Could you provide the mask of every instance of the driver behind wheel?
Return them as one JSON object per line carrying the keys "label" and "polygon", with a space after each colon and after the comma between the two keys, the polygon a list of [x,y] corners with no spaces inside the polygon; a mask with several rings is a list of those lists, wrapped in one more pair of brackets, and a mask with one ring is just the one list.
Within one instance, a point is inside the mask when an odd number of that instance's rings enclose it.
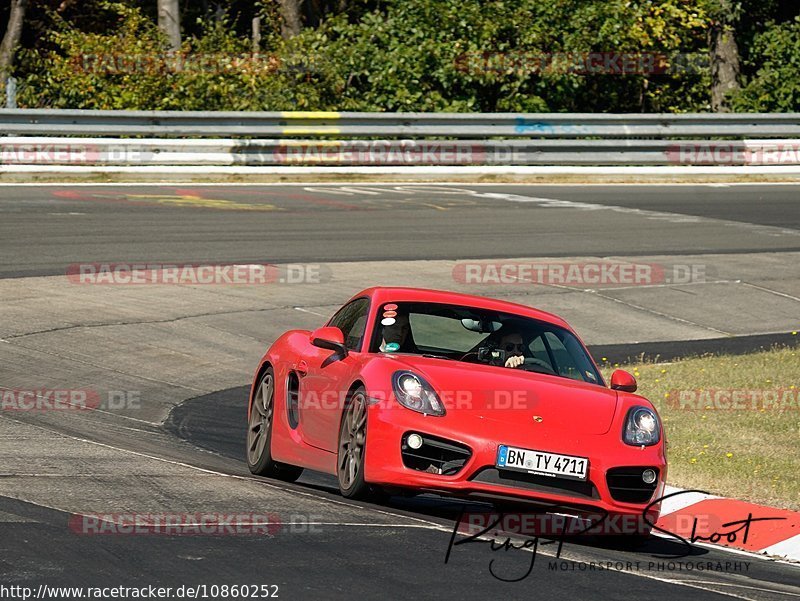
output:
{"label": "driver behind wheel", "polygon": [[499,339],[498,346],[500,349],[506,352],[506,356],[505,367],[512,368],[516,368],[524,364],[525,357],[523,354],[526,349],[522,335],[518,332],[510,332],[505,334]]}

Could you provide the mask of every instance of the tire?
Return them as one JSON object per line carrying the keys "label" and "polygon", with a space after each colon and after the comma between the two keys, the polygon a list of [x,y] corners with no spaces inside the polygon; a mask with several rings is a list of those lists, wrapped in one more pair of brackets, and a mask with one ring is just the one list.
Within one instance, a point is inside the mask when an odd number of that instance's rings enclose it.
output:
{"label": "tire", "polygon": [[251,473],[290,482],[297,480],[302,473],[304,469],[274,461],[271,456],[271,441],[274,410],[275,379],[273,369],[269,367],[261,376],[253,398],[248,424],[246,454],[248,467]]}
{"label": "tire", "polygon": [[337,449],[337,476],[340,493],[346,498],[364,500],[368,499],[372,492],[371,488],[364,479],[364,460],[366,449],[366,428],[367,406],[366,393],[364,387],[360,387],[351,394],[341,420]]}

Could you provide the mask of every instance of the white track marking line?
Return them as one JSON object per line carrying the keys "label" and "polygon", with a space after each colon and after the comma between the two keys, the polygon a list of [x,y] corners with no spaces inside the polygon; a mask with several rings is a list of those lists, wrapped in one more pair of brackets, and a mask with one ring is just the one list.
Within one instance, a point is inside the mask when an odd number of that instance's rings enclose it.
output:
{"label": "white track marking line", "polygon": [[762,550],[762,553],[769,555],[788,556],[790,555],[796,558],[800,557],[800,533],[790,538],[770,546]]}
{"label": "white track marking line", "polygon": [[65,438],[94,445],[128,454],[182,467],[211,475],[252,482],[274,489],[288,493],[311,498],[332,504],[353,508],[365,509],[386,515],[418,522],[439,529],[443,527],[423,519],[371,508],[365,508],[341,501],[326,498],[302,491],[285,488],[270,483],[256,477],[239,476],[196,466],[183,462],[169,459],[123,448],[73,435],[63,433],[47,427],[18,420],[5,416],[11,421],[24,425],[36,428],[47,432],[54,433]]}
{"label": "white track marking line", "polygon": [[747,282],[742,282],[743,285],[757,289],[771,294],[792,300],[800,302],[800,298],[768,288]]}
{"label": "white track marking line", "polygon": [[[722,497],[694,492],[688,493],[676,494],[662,501],[661,508],[661,517],[673,513],[677,512],[690,506],[705,500],[722,498]],[[672,495],[675,493],[679,493],[682,489],[670,486],[665,486],[664,496]]]}
{"label": "white track marking line", "polygon": [[[705,280],[707,281],[702,281],[679,283],[647,284],[635,286],[636,289],[661,288],[671,288],[693,286],[698,286],[714,284],[738,284],[742,283],[741,280]],[[608,291],[629,290],[635,287],[633,286],[619,286],[615,287],[590,288],[588,289],[574,288],[572,289],[580,290],[588,292],[598,290]]]}
{"label": "white track marking line", "polygon": [[[364,522],[329,522],[307,521],[290,521],[284,522],[280,521],[268,524],[261,522],[245,521],[235,521],[236,526],[268,526],[272,525],[281,527],[312,526],[327,526],[383,528],[403,528],[430,529],[427,525],[423,524],[378,523]],[[72,515],[83,517],[99,517],[102,522],[118,525],[126,525],[125,521],[104,519],[108,517],[116,515],[114,513],[97,512],[88,514],[78,513]],[[205,526],[205,522],[181,521],[180,527],[186,527]],[[201,514],[240,513],[242,512],[193,512]],[[161,513],[154,513],[150,512],[149,515],[165,515]],[[144,521],[141,525],[153,525]]]}
{"label": "white track marking line", "polygon": [[474,195],[475,191],[464,188],[455,188],[448,184],[446,187],[441,187],[435,184],[431,184],[427,185],[423,184],[409,184],[405,185],[398,185],[394,186],[394,189],[399,192],[415,194],[420,193],[431,193],[456,195],[461,194],[470,195]]}
{"label": "white track marking line", "polygon": [[598,289],[591,292],[600,297],[635,309],[671,320],[707,330],[727,336],[732,336],[731,333],[709,326],[701,324],[669,314],[658,311],[627,301],[603,294]]}
{"label": "white track marking line", "polygon": [[[63,404],[74,408],[72,415],[80,416],[82,412],[85,415],[90,415],[94,413],[100,413],[126,419],[140,423],[153,426],[159,426],[161,422],[153,422],[98,408],[85,408],[84,404],[69,402]],[[141,432],[153,434],[145,430],[130,427],[119,424],[113,424],[116,427],[128,430]],[[4,386],[0,385],[0,392],[7,391],[12,391],[15,389],[10,389]],[[39,393],[35,393],[35,398],[45,400],[45,397]]]}
{"label": "white track marking line", "polygon": [[615,205],[610,205],[577,201],[572,201],[498,192],[491,192],[485,193],[475,192],[473,197],[505,200],[513,202],[537,204],[544,208],[552,208],[590,210],[608,210],[628,215],[636,215],[647,219],[680,224],[689,223],[710,223],[745,229],[753,232],[772,236],[791,235],[800,235],[800,231],[784,227],[768,226],[747,222],[735,221],[713,217],[698,216],[666,211],[660,211]]}
{"label": "white track marking line", "polygon": [[354,186],[352,187],[343,187],[338,188],[342,191],[347,192],[354,194],[362,194],[370,196],[377,196],[381,194],[381,191],[375,191],[367,189]]}
{"label": "white track marking line", "polygon": [[305,308],[299,307],[294,307],[295,310],[302,312],[311,314],[322,317],[327,317],[327,316],[310,310]]}
{"label": "white track marking line", "polygon": [[441,165],[371,166],[354,166],[332,165],[326,166],[240,165],[87,165],[15,164],[11,165],[0,165],[0,173],[20,174],[54,174],[58,175],[111,173],[120,174],[147,174],[157,176],[172,176],[178,174],[201,175],[300,175],[339,174],[347,176],[356,175],[442,176],[446,177],[492,175],[558,175],[581,176],[611,175],[620,177],[639,176],[727,176],[764,175],[787,178],[800,176],[800,165],[698,166],[539,166],[529,165],[445,166]]}
{"label": "white track marking line", "polygon": [[370,528],[374,527],[381,528],[405,528],[424,529],[429,530],[433,528],[425,524],[375,523],[366,522],[362,523],[358,522],[325,522],[303,521],[290,521],[280,525],[291,526],[323,526],[346,527],[366,527]]}
{"label": "white track marking line", "polygon": [[[749,557],[754,559],[767,560],[779,563],[784,563],[796,567],[800,567],[800,565],[795,562],[782,559],[775,559],[765,556],[763,552],[750,551],[733,547],[712,544],[707,542],[697,541],[691,545],[716,551],[723,550],[728,553]],[[666,539],[675,542],[678,540],[674,536],[660,532],[652,532],[653,536]]]}
{"label": "white track marking line", "polygon": [[[116,183],[80,182],[0,182],[0,187],[163,187],[167,188],[176,187],[297,187],[320,186],[324,188],[323,192],[331,192],[331,188],[342,186],[356,186],[366,183],[370,186],[397,186],[398,182],[322,182],[304,182],[300,183],[282,182],[232,182],[228,183],[210,182],[205,183],[188,181],[184,182],[120,182]],[[559,188],[582,187],[627,187],[631,186],[648,187],[719,187],[723,185],[729,187],[758,186],[762,187],[789,186],[800,187],[800,182],[730,182],[725,184],[711,183],[667,182],[569,183],[529,183],[523,182],[513,183],[459,182],[447,182],[421,183],[419,187],[441,187],[459,186],[482,187],[555,187]],[[405,183],[403,187],[417,187],[415,183]]]}
{"label": "white track marking line", "polygon": [[317,193],[338,194],[336,195],[352,196],[356,194],[352,192],[346,192],[341,189],[333,187],[332,188],[316,189],[313,187],[307,187],[303,189],[308,192]]}
{"label": "white track marking line", "polygon": [[794,592],[750,586],[741,584],[719,582],[719,583],[708,581],[691,581],[697,584],[703,584],[728,587],[734,587],[762,592],[768,592],[770,593],[800,597],[800,592]]}
{"label": "white track marking line", "polygon": [[402,190],[395,186],[393,187],[388,186],[384,188],[376,188],[368,185],[360,186],[350,185],[353,187],[341,188],[344,190],[348,190],[352,189],[358,194],[379,195],[382,193],[406,194],[407,192]]}

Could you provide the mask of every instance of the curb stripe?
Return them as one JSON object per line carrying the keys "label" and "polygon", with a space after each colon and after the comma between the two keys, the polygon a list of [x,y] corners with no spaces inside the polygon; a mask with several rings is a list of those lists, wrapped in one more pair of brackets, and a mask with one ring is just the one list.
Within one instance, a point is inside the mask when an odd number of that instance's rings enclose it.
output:
{"label": "curb stripe", "polygon": [[[691,538],[693,529],[700,542],[782,557],[800,562],[800,512],[769,507],[737,500],[696,493],[686,493],[666,500],[662,505],[662,513],[657,526],[687,539]],[[753,520],[761,518],[779,518],[768,520],[750,522],[745,542],[745,524],[723,525],[747,519],[749,514]],[[682,489],[667,486],[665,494],[678,492]],[[714,541],[704,540],[715,535]]]}
{"label": "curb stripe", "polygon": [[[721,498],[711,495],[706,495],[694,492],[677,495],[666,499],[662,502],[661,511],[662,516],[680,511],[692,505],[708,499]],[[679,492],[684,489],[670,486],[666,486],[664,496]]]}
{"label": "curb stripe", "polygon": [[774,555],[793,558],[800,560],[800,533],[798,535],[763,549],[763,552],[769,555]]}

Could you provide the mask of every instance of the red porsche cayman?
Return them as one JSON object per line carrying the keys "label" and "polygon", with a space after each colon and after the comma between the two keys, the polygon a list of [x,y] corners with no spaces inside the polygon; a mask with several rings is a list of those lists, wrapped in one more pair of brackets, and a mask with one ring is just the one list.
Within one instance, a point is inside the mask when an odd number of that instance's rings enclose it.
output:
{"label": "red porsche cayman", "polygon": [[[359,499],[381,490],[407,489],[495,501],[521,501],[574,512],[637,517],[663,494],[666,471],[664,432],[657,411],[647,399],[634,394],[636,383],[630,373],[615,371],[608,388],[587,349],[565,321],[552,314],[513,303],[450,292],[405,288],[370,288],[356,295],[317,331],[291,330],[282,335],[261,358],[252,384],[248,413],[247,462],[252,473],[293,482],[305,468],[337,475],[342,495]],[[657,520],[659,507],[656,502],[647,510],[650,524]]]}

